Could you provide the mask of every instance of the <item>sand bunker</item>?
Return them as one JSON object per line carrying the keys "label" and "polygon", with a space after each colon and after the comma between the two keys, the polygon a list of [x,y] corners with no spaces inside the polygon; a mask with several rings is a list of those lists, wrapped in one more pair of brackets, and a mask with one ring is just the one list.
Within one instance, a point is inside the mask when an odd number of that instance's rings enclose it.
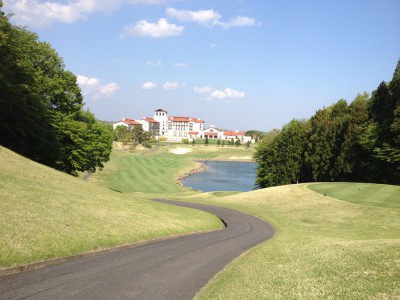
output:
{"label": "sand bunker", "polygon": [[178,148],[170,149],[169,151],[174,154],[184,154],[188,153],[192,151],[192,149],[188,148],[184,148],[180,147],[182,148]]}
{"label": "sand bunker", "polygon": [[229,157],[229,159],[234,160],[250,160],[253,158],[250,156],[245,156],[241,157],[231,156],[233,157]]}

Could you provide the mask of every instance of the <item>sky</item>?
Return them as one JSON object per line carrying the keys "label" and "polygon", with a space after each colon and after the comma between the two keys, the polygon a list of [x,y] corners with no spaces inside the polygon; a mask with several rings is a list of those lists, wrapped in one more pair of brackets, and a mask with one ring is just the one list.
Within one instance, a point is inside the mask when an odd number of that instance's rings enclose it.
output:
{"label": "sky", "polygon": [[280,1],[258,0],[112,0],[105,1],[95,0],[44,1],[40,0],[4,0],[3,10],[13,14],[12,22],[38,34],[40,41],[49,42],[65,63],[65,69],[75,74],[84,96],[85,105],[99,120],[116,121],[126,118],[139,119],[153,116],[155,110],[161,108],[167,110],[170,116],[189,116],[205,120],[205,126],[213,125],[224,130],[247,130],[254,129],[266,131],[281,127],[293,119],[310,118],[317,110],[330,105],[343,98],[350,102],[360,93],[374,91],[382,81],[390,81],[400,56],[400,0],[284,0]]}

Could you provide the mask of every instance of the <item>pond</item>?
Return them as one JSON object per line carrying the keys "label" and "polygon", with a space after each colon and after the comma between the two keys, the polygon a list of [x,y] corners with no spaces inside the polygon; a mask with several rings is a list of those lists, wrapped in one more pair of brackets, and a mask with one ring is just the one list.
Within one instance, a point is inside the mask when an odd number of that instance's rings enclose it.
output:
{"label": "pond", "polygon": [[257,163],[251,162],[238,162],[216,161],[206,161],[202,162],[209,168],[204,172],[195,174],[185,178],[181,183],[185,186],[196,190],[200,190],[205,192],[214,191],[241,191],[243,192],[255,189],[256,172],[257,168]]}

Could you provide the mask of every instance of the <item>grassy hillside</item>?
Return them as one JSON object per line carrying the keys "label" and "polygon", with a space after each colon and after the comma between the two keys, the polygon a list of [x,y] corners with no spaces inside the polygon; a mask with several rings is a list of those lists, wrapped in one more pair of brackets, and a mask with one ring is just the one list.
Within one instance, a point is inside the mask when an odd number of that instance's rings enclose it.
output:
{"label": "grassy hillside", "polygon": [[63,256],[67,256],[122,244],[138,242],[164,236],[173,235],[196,231],[209,230],[221,227],[219,219],[204,212],[164,205],[147,200],[136,195],[124,194],[100,187],[46,167],[24,158],[0,146],[0,268],[19,265]]}
{"label": "grassy hillside", "polygon": [[[225,206],[255,215],[273,224],[276,234],[273,239],[264,243],[249,251],[233,262],[222,272],[198,295],[198,299],[398,299],[400,292],[400,209],[392,207],[394,202],[380,199],[380,207],[357,204],[355,194],[348,199],[351,203],[335,199],[312,191],[305,184],[271,188],[224,197],[217,197],[211,193],[204,195],[187,197],[186,200]],[[386,187],[399,190],[400,187]],[[377,186],[377,192],[382,187]]]}

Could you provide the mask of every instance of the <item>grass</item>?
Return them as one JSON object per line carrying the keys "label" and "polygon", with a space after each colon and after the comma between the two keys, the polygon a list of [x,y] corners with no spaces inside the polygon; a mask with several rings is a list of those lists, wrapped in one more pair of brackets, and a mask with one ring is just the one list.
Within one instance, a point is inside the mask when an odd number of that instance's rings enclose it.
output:
{"label": "grass", "polygon": [[[78,254],[125,244],[135,243],[161,237],[170,236],[192,232],[205,231],[220,228],[221,224],[218,218],[204,212],[157,203],[135,194],[124,194],[100,187],[33,162],[14,153],[0,146],[0,237],[0,269],[61,257]],[[112,189],[130,190],[118,185]],[[124,157],[114,157],[115,161]]]}
{"label": "grass", "polygon": [[264,189],[225,197],[216,197],[209,192],[206,197],[189,196],[186,200],[228,207],[254,215],[271,223],[276,231],[274,238],[255,247],[230,264],[226,269],[217,276],[197,295],[197,299],[397,299],[400,294],[400,209],[389,207],[379,207],[362,205],[337,200],[311,191],[306,184]]}
{"label": "grass", "polygon": [[384,207],[400,208],[400,186],[378,184],[362,183],[346,183],[339,182],[335,183],[319,183],[310,185],[309,188],[312,190],[327,196],[353,203],[371,206]]}
{"label": "grass", "polygon": [[[107,163],[103,171],[94,174],[89,181],[108,188],[125,193],[140,193],[144,194],[148,197],[166,196],[169,194],[182,193],[185,195],[191,191],[177,184],[177,179],[191,170],[201,166],[194,160],[211,159],[218,159],[251,160],[253,149],[237,148],[230,147],[204,146],[197,145],[193,146],[179,144],[177,145],[160,146],[157,151],[137,151],[133,153],[121,150],[113,150],[110,162]],[[183,154],[175,154],[171,151],[182,148],[189,149],[190,152]]]}
{"label": "grass", "polygon": [[[186,189],[176,184],[176,178],[196,167],[198,159],[248,159],[252,154],[252,149],[206,146],[165,145],[153,152],[145,150],[132,153],[114,150],[111,160],[102,172],[96,173],[89,179],[89,183],[70,177],[17,157],[2,148],[0,153],[1,183],[0,258],[8,254],[8,263],[23,257],[32,260],[32,253],[42,253],[40,257],[46,257],[47,253],[65,255],[63,245],[72,244],[75,252],[144,239],[219,226],[208,214],[164,206],[145,199],[155,197],[164,197],[228,207],[254,215],[271,223],[277,231],[273,239],[263,243],[248,251],[228,265],[226,269],[220,273],[197,295],[197,299],[399,299],[400,291],[400,213],[398,192],[399,187],[392,186],[342,183],[292,185],[265,189],[244,193],[217,192],[211,193],[200,193]],[[181,147],[191,148],[191,152],[179,156],[169,151]],[[40,240],[40,251],[33,251]],[[192,228],[187,227],[191,221],[195,221]],[[8,253],[18,253],[12,257]]]}

